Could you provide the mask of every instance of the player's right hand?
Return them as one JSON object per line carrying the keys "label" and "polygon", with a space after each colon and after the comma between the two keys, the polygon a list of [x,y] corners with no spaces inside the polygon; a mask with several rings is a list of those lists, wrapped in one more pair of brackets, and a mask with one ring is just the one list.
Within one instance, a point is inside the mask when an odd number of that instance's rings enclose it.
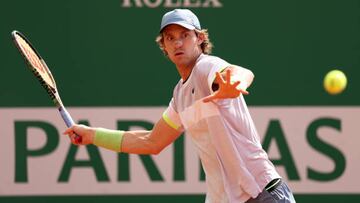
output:
{"label": "player's right hand", "polygon": [[[72,143],[76,145],[82,145],[93,144],[93,142],[95,134],[95,128],[93,128],[83,125],[75,124],[69,128],[62,134],[67,135],[70,137]],[[76,138],[75,140],[76,135],[80,137],[81,139],[81,143],[78,142]]]}

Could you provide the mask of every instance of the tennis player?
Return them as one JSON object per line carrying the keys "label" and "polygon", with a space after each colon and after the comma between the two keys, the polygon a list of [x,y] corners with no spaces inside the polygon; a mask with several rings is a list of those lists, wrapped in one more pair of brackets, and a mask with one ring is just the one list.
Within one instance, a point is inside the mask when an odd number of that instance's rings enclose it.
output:
{"label": "tennis player", "polygon": [[[185,130],[195,144],[205,172],[207,189],[206,203],[234,203],[249,202],[253,203],[290,202],[295,202],[293,195],[286,183],[282,180],[261,145],[258,134],[243,97],[244,94],[248,94],[247,89],[253,80],[254,76],[250,70],[229,63],[221,58],[209,55],[213,46],[209,40],[207,30],[202,29],[196,15],[187,9],[176,9],[165,14],[161,22],[160,33],[156,40],[164,54],[174,63],[181,77],[173,92],[173,96],[167,108],[160,119],[154,126],[151,131],[119,131],[100,128],[93,128],[82,125],[74,125],[63,133],[74,137],[74,132],[82,137],[82,144],[92,144],[118,152],[140,154],[158,154],[167,146],[174,142]],[[73,137],[72,142],[76,144]]]}

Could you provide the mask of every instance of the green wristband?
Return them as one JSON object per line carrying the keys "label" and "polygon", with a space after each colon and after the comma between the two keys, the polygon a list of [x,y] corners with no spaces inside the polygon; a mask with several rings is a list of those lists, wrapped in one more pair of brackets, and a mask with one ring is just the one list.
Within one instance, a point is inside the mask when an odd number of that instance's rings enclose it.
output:
{"label": "green wristband", "polygon": [[121,152],[121,145],[124,132],[125,131],[120,131],[112,130],[101,128],[97,128],[96,131],[93,143],[94,145],[108,149],[114,151]]}

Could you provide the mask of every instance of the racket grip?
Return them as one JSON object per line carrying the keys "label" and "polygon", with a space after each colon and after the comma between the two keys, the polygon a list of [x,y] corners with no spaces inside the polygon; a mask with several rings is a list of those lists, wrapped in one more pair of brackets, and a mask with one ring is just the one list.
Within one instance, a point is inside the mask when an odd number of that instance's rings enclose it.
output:
{"label": "racket grip", "polygon": [[[59,109],[58,109],[67,127],[70,127],[74,125],[74,122],[72,118],[68,112],[65,108],[64,106],[60,106]],[[75,134],[75,142],[79,144],[80,143],[82,142],[82,138],[79,135]]]}

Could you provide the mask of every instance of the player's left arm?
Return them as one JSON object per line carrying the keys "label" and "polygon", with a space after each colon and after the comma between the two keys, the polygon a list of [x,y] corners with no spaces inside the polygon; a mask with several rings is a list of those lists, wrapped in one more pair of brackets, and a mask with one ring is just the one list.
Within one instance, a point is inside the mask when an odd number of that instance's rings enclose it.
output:
{"label": "player's left arm", "polygon": [[216,77],[213,83],[212,87],[213,93],[203,99],[204,102],[208,102],[215,99],[219,99],[236,98],[242,94],[246,95],[250,93],[246,90],[252,83],[254,78],[253,72],[248,69],[238,66],[234,65],[230,65],[224,69],[220,72],[216,72]]}

